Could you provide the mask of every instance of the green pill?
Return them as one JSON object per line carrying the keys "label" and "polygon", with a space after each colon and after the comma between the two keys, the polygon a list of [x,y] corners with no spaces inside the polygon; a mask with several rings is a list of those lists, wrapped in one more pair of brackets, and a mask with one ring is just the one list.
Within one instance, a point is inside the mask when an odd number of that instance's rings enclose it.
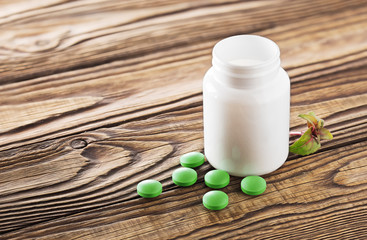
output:
{"label": "green pill", "polygon": [[204,163],[205,159],[205,157],[202,153],[198,152],[192,152],[184,154],[180,158],[180,164],[184,167],[188,167],[192,168],[200,166]]}
{"label": "green pill", "polygon": [[212,170],[207,173],[206,174],[204,178],[205,182],[206,185],[211,188],[218,189],[225,187],[229,184],[230,180],[230,176],[229,175],[226,171],[220,170]]}
{"label": "green pill", "polygon": [[262,177],[258,176],[246,176],[241,182],[241,190],[245,193],[249,195],[258,195],[263,193],[266,189],[266,182]]}
{"label": "green pill", "polygon": [[137,186],[137,192],[141,197],[146,198],[153,198],[159,196],[162,192],[162,184],[156,180],[148,179],[149,180],[144,180],[140,182]]}
{"label": "green pill", "polygon": [[181,186],[190,186],[194,184],[197,180],[197,172],[190,168],[183,167],[176,169],[172,174],[172,180],[176,185]]}
{"label": "green pill", "polygon": [[228,195],[225,193],[221,191],[217,190],[213,190],[206,193],[203,197],[203,204],[207,209],[214,210],[220,210],[224,208],[228,205]]}

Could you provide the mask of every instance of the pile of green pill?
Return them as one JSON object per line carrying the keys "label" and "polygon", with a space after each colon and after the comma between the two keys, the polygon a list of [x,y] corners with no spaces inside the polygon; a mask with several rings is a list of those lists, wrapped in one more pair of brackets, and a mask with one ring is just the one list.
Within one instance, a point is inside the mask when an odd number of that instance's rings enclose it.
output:
{"label": "pile of green pill", "polygon": [[[201,166],[205,161],[205,157],[202,153],[196,152],[191,152],[185,154],[180,157],[180,161],[181,167],[173,171],[172,178],[173,183],[179,186],[186,187],[190,186],[196,183],[197,179],[197,173],[193,168]],[[205,193],[202,200],[204,205],[207,209],[214,210],[220,210],[224,208],[229,204],[228,195],[222,191],[218,190],[213,190]],[[241,180],[241,189],[245,194],[252,195],[258,195],[263,193],[266,189],[266,182],[261,176],[247,176]],[[230,176],[226,171],[220,170],[212,170],[204,175],[204,181],[206,186],[213,189],[220,189],[226,187],[230,181]],[[137,193],[144,198],[153,198],[159,196],[162,192],[162,184],[154,179],[149,179],[140,182],[137,187]]]}

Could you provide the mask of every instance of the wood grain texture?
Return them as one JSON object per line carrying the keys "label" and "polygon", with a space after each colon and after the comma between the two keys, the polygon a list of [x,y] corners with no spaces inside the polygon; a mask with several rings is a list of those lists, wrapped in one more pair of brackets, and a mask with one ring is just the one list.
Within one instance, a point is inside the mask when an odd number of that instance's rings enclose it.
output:
{"label": "wood grain texture", "polygon": [[[63,0],[35,1],[0,1],[0,239],[367,239],[367,3],[359,0],[295,1],[203,1],[187,0],[67,1]],[[282,64],[291,77],[291,130],[301,130],[305,123],[296,115],[312,110],[322,117],[334,135],[334,140],[323,142],[321,151],[306,157],[290,155],[284,166],[266,177],[268,188],[264,194],[256,197],[245,196],[239,188],[240,178],[232,177],[230,185],[223,190],[229,195],[230,205],[222,211],[208,211],[201,205],[201,197],[208,191],[203,182],[203,176],[211,167],[207,162],[198,169],[198,183],[191,187],[181,188],[174,185],[170,179],[172,171],[178,167],[179,155],[191,151],[203,151],[202,116],[202,77],[210,65],[212,47],[219,39],[236,34],[259,34],[273,39],[280,45]],[[137,182],[151,177],[162,182],[164,190],[160,197],[148,200],[140,198],[136,192]]]}

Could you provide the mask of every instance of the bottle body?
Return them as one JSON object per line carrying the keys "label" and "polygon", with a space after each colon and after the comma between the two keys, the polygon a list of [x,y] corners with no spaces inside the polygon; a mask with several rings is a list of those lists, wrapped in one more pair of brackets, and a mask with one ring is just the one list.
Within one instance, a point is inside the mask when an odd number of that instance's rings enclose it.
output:
{"label": "bottle body", "polygon": [[[251,72],[259,63],[252,61],[242,61],[243,65],[234,65],[234,70],[239,69],[235,75],[231,69],[229,74],[226,66],[218,68],[213,59],[213,67],[209,69],[204,78],[203,85],[204,138],[204,149],[207,159],[214,168],[224,170],[235,176],[262,175],[272,172],[281,166],[285,161],[288,155],[289,143],[290,88],[290,82],[287,73],[281,68],[279,63],[273,63],[279,66],[271,69],[265,65],[266,69],[260,67]],[[241,68],[245,68],[247,74],[242,72]],[[253,35],[240,35],[244,37]]]}

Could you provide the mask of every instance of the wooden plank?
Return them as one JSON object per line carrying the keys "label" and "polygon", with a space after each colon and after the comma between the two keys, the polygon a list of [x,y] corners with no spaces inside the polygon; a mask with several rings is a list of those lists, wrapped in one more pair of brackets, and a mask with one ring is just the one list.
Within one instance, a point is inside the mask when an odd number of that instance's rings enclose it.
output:
{"label": "wooden plank", "polygon": [[[170,174],[178,164],[178,156],[188,151],[202,150],[201,115],[201,106],[193,107],[186,110],[178,110],[138,121],[133,121],[118,127],[98,130],[93,133],[89,132],[72,138],[60,139],[19,149],[2,152],[7,162],[1,168],[2,172],[0,189],[3,194],[0,213],[2,217],[2,224],[8,229],[12,227],[19,227],[19,219],[22,225],[70,215],[80,211],[108,206],[138,198],[134,189],[138,181],[150,177],[154,177],[165,183],[165,189],[171,189],[173,185],[170,179]],[[350,123],[346,126],[335,124],[330,126],[335,136],[334,140],[323,145],[320,158],[324,158],[323,152],[339,158],[340,152],[334,153],[336,149],[343,149],[350,144],[357,143],[358,146],[364,146],[363,142],[367,141],[366,121],[360,121],[358,116],[351,114],[349,118]],[[349,182],[353,182],[353,177],[359,179],[365,175],[357,175],[353,172],[349,177]],[[200,174],[201,178],[210,166],[206,165],[201,169]],[[291,165],[302,158],[292,158],[288,161]],[[319,162],[318,157],[309,156],[309,161]],[[281,173],[288,172],[289,168],[283,168],[277,171]],[[192,189],[193,198],[197,199],[196,189]],[[298,171],[307,171],[302,164]],[[76,144],[77,139],[85,144]],[[161,125],[165,126],[163,131]],[[365,154],[364,149],[361,156]]]}
{"label": "wooden plank", "polygon": [[[367,210],[365,180],[363,172],[367,165],[362,159],[367,153],[365,144],[358,143],[322,152],[309,157],[296,159],[287,162],[280,170],[268,177],[268,189],[266,194],[256,197],[249,197],[242,194],[239,188],[240,178],[232,178],[230,186],[223,190],[229,194],[232,203],[225,211],[208,213],[200,203],[201,197],[208,189],[203,186],[202,175],[209,169],[207,164],[199,170],[200,183],[190,188],[176,188],[168,178],[173,169],[177,167],[177,161],[167,160],[157,163],[162,156],[152,160],[153,167],[137,168],[141,170],[138,178],[134,176],[134,182],[147,176],[154,176],[163,182],[165,190],[162,196],[154,200],[141,199],[136,196],[134,185],[128,176],[122,176],[123,171],[111,171],[105,176],[111,184],[114,178],[120,178],[119,188],[109,196],[104,195],[103,188],[98,191],[98,196],[87,196],[94,201],[82,201],[83,195],[80,191],[81,199],[66,205],[67,197],[59,198],[58,202],[48,201],[38,206],[30,205],[27,211],[17,210],[17,217],[25,220],[40,221],[40,223],[7,235],[5,237],[43,237],[44,239],[73,238],[83,237],[112,239],[122,235],[127,238],[138,235],[143,238],[149,236],[153,239],[180,237],[194,238],[201,237],[212,237],[255,236],[267,239],[283,232],[290,234],[287,228],[294,227],[301,230],[293,232],[294,238],[308,234],[318,236],[327,232],[330,237],[343,233],[331,233],[327,229],[338,229],[342,225],[345,232],[349,230],[358,231],[357,226],[363,228]],[[41,223],[53,216],[59,216],[63,213],[72,215],[67,218]],[[157,148],[156,151],[147,151],[149,157],[156,152],[169,154],[172,149]],[[101,151],[116,149],[116,144],[111,147],[104,147]],[[92,189],[98,186],[97,180],[88,191],[94,193]],[[145,161],[143,152],[139,158],[141,163]],[[84,208],[93,210],[78,214]],[[349,198],[345,197],[346,186],[349,194]],[[85,151],[92,151],[93,147],[89,146]],[[345,215],[350,216],[346,225]],[[33,211],[34,216],[26,216]],[[14,218],[14,211],[9,219]],[[96,167],[94,173],[99,174]],[[182,227],[178,227],[178,222]]]}
{"label": "wooden plank", "polygon": [[[13,105],[31,102],[42,105],[42,100],[47,99],[63,98],[65,102],[76,101],[74,97],[87,96],[98,102],[88,109],[83,105],[79,106],[80,110],[63,109],[63,113],[51,116],[36,116],[37,122],[41,120],[42,124],[25,125],[15,116],[8,120],[12,126],[9,131],[0,135],[0,149],[5,149],[42,140],[78,133],[100,127],[104,125],[128,120],[133,118],[156,113],[165,108],[164,104],[200,94],[202,77],[209,65],[210,59],[210,50],[215,41],[210,41],[202,44],[159,52],[125,61],[120,61],[96,67],[54,75],[24,82],[9,84],[0,87],[2,109],[1,118],[9,118],[9,110],[13,116]],[[273,38],[281,46],[283,62],[286,68],[293,68],[290,72],[292,79],[292,105],[298,104],[297,96],[294,92],[298,79],[312,78],[319,82],[323,75],[325,84],[330,83],[327,73],[353,68],[358,68],[365,63],[365,57],[367,45],[366,21],[366,15],[356,15],[357,21],[349,20],[355,13],[346,8],[345,12],[337,12],[332,17],[322,15],[316,19],[311,17],[309,25],[298,29],[298,34],[290,38],[284,26],[272,28]],[[312,42],[306,42],[300,49],[299,44],[310,31],[319,32]],[[300,98],[307,107],[306,98],[314,99],[316,95],[324,95],[311,92],[304,95]],[[338,43],[351,42],[347,45],[343,44],[337,45],[337,51],[333,48],[324,46],[329,40]],[[366,92],[365,83],[360,85],[356,94],[362,94]],[[329,94],[338,94],[340,86],[331,90],[323,89]],[[354,46],[359,52],[354,54],[349,46]],[[294,31],[295,24],[290,24],[289,31]],[[363,77],[354,76],[357,80],[361,83]],[[294,67],[299,65],[302,60],[306,66]],[[296,119],[297,112],[293,112],[292,119]],[[308,87],[312,90],[319,87],[315,85]],[[348,17],[347,24],[340,24]],[[328,22],[330,18],[334,20],[332,25]],[[339,78],[341,83],[345,83],[344,78]],[[282,33],[286,34],[286,38],[282,40]],[[361,36],[357,38],[350,38],[354,35]],[[354,89],[357,83],[349,86]],[[311,85],[311,81],[307,81],[307,86]],[[48,91],[51,86],[55,91]],[[267,35],[260,31],[258,34]],[[42,113],[45,109],[38,109]],[[320,114],[325,117],[324,112]]]}
{"label": "wooden plank", "polygon": [[[300,1],[288,6],[282,1],[276,1],[272,3],[262,2],[215,4],[210,5],[204,1],[199,6],[196,0],[185,4],[178,3],[151,8],[143,9],[130,7],[128,11],[123,11],[127,5],[122,1],[120,6],[114,1],[109,1],[103,13],[98,14],[99,5],[94,3],[87,7],[77,2],[72,2],[54,6],[43,11],[52,12],[54,17],[50,18],[48,14],[35,13],[22,19],[22,15],[18,16],[16,21],[3,23],[1,34],[2,57],[8,64],[2,64],[0,71],[2,78],[2,82],[18,81],[44,75],[88,66],[92,66],[154,52],[154,50],[161,50],[184,46],[197,44],[206,40],[217,40],[225,36],[241,32],[252,32],[294,21],[301,18],[311,19],[318,15],[328,15],[339,10],[347,11],[361,5],[359,1],[322,1],[307,2]],[[62,22],[58,19],[70,19]],[[186,32],[184,27],[191,30]],[[39,22],[46,22],[40,26]],[[149,42],[145,37],[149,35]],[[222,29],[226,30],[220,35]]]}
{"label": "wooden plank", "polygon": [[[367,151],[367,69],[367,4],[357,1],[184,1],[19,1],[1,2],[0,13],[0,156],[0,239],[126,239],[130,238],[153,239],[196,239],[201,238],[250,239],[350,239],[367,237],[366,161]],[[198,169],[200,183],[188,188],[178,188],[170,179],[172,171],[178,167],[178,159],[181,154],[191,151],[203,151],[201,82],[204,73],[210,66],[210,52],[215,42],[223,37],[241,33],[254,33],[269,37],[277,42],[281,49],[282,64],[290,74],[292,83],[291,129],[298,130],[304,128],[304,122],[296,115],[312,110],[326,120],[326,125],[334,134],[334,140],[323,142],[321,151],[307,157],[290,155],[285,165],[275,172],[265,177],[269,185],[267,192],[259,197],[244,196],[238,187],[241,179],[233,177],[229,186],[223,190],[229,194],[231,204],[222,212],[207,211],[201,204],[201,197],[208,190],[203,183],[203,176],[211,168],[207,162]],[[137,182],[147,178],[155,178],[163,183],[164,193],[156,199],[148,200],[140,198],[135,191]]]}

